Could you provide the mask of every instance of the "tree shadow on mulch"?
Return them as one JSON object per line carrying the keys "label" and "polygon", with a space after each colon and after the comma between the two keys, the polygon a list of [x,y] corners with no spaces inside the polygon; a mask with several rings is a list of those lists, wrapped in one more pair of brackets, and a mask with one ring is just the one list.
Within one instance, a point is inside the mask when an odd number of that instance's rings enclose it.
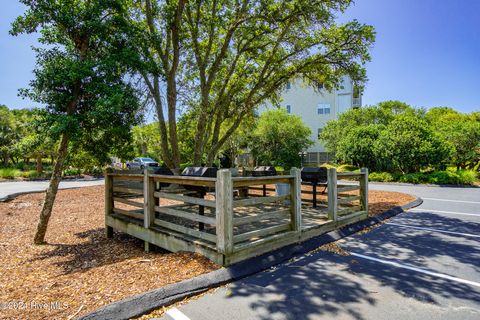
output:
{"label": "tree shadow on mulch", "polygon": [[[104,227],[74,234],[79,238],[88,240],[80,243],[70,244],[56,244],[50,243],[47,245],[55,247],[51,250],[47,251],[41,253],[31,260],[40,260],[52,259],[60,260],[53,263],[63,269],[65,274],[80,272],[84,272],[92,268],[113,264],[132,258],[143,257],[147,257],[154,253],[144,253],[144,242],[141,240],[120,232],[114,232],[114,239],[106,239]],[[170,253],[160,248],[155,248],[155,252],[165,254]]]}

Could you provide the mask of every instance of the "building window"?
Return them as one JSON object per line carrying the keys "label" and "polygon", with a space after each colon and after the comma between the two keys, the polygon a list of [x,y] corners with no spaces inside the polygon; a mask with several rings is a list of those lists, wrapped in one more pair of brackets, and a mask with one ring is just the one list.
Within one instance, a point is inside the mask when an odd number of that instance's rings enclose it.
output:
{"label": "building window", "polygon": [[323,128],[318,128],[318,134],[317,138],[320,139],[320,136],[322,132]]}
{"label": "building window", "polygon": [[317,110],[317,114],[322,115],[326,114],[330,114],[331,109],[330,104],[326,104],[323,103],[319,104]]}
{"label": "building window", "polygon": [[286,109],[287,113],[289,113],[290,115],[291,111],[291,105],[286,105]]}
{"label": "building window", "polygon": [[286,89],[288,90],[291,89],[291,84],[289,80],[286,85]]}

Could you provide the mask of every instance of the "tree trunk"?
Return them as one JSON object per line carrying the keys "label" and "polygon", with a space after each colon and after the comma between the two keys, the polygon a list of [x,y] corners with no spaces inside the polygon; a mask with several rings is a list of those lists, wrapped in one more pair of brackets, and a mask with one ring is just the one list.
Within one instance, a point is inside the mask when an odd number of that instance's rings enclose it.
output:
{"label": "tree trunk", "polygon": [[41,154],[38,154],[36,157],[36,172],[38,173],[42,173],[43,171],[43,163],[42,161],[43,159]]}
{"label": "tree trunk", "polygon": [[58,150],[56,163],[55,164],[48,190],[47,190],[36,233],[34,239],[34,244],[41,244],[45,243],[45,236],[48,224],[52,211],[54,202],[57,194],[58,188],[61,178],[61,176],[68,149],[69,138],[64,134],[62,137],[60,145]]}

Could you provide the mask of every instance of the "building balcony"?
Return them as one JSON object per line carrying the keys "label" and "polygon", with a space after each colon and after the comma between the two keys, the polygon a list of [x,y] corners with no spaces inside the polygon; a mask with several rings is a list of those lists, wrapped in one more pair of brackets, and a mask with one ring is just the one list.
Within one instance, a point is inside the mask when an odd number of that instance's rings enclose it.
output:
{"label": "building balcony", "polygon": [[358,98],[353,98],[352,101],[352,107],[355,108],[360,108],[362,105],[362,101],[361,97],[356,97]]}

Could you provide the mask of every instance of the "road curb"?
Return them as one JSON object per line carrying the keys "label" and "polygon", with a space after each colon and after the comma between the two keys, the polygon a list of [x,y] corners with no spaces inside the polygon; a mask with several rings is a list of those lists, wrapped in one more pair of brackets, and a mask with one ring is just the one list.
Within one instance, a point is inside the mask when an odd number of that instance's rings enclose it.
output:
{"label": "road curb", "polygon": [[287,246],[263,255],[246,260],[225,268],[220,269],[194,278],[175,283],[124,299],[107,305],[79,318],[80,320],[127,319],[139,316],[159,307],[166,306],[188,297],[259,272],[286,261],[295,256],[302,255],[315,249],[327,243],[339,240],[363,229],[372,226],[414,207],[419,206],[423,201],[420,197],[405,205],[395,207],[378,215],[319,236],[300,243]]}

